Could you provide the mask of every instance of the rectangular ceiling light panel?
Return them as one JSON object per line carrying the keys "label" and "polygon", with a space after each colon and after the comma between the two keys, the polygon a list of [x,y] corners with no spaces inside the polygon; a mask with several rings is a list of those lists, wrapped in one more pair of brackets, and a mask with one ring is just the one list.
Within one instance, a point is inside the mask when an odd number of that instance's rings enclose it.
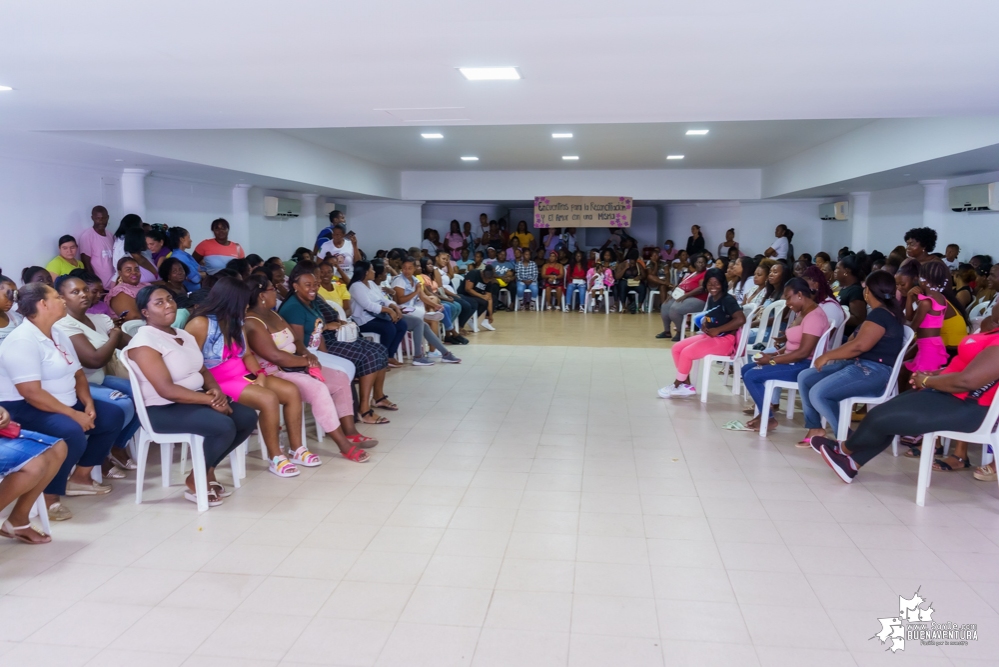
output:
{"label": "rectangular ceiling light panel", "polygon": [[705,129],[691,129],[686,131],[686,135],[693,135],[700,136],[708,134],[709,130]]}
{"label": "rectangular ceiling light panel", "polygon": [[519,80],[522,77],[516,67],[459,67],[458,70],[467,80],[472,81]]}

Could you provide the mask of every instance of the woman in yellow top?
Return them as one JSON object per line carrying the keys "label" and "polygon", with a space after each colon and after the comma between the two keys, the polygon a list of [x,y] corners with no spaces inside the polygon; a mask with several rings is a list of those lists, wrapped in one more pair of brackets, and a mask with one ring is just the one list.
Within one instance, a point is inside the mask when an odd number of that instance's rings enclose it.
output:
{"label": "woman in yellow top", "polygon": [[318,296],[326,301],[335,303],[341,307],[348,317],[350,313],[350,294],[345,285],[341,282],[333,280],[334,268],[330,262],[324,262],[319,266],[320,280],[320,285],[318,291]]}
{"label": "woman in yellow top", "polygon": [[968,322],[963,308],[960,308],[956,299],[947,299],[947,309],[945,315],[945,319],[941,328],[941,335],[944,345],[948,352],[952,355],[956,353],[956,348],[964,337],[968,335]]}
{"label": "woman in yellow top", "polygon": [[535,248],[535,237],[528,230],[526,221],[521,220],[518,224],[515,232],[512,236],[518,239],[521,248],[529,248],[533,251]]}
{"label": "woman in yellow top", "polygon": [[73,270],[84,267],[83,263],[76,257],[78,249],[77,241],[72,235],[65,235],[59,238],[59,255],[52,259],[45,267],[50,273],[53,280],[59,276],[68,274]]}

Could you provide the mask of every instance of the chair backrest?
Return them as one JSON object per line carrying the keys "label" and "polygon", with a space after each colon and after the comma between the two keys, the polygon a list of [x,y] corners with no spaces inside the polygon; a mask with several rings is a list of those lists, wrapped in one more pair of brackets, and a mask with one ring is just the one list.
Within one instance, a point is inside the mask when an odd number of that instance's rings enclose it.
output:
{"label": "chair backrest", "polygon": [[330,300],[325,300],[328,305],[336,311],[339,317],[340,321],[346,321],[347,319],[346,313],[340,305],[334,301]]}
{"label": "chair backrest", "polygon": [[121,328],[123,332],[131,337],[135,336],[139,328],[145,325],[145,321],[141,319],[127,321],[122,324]]}
{"label": "chair backrest", "polygon": [[[766,347],[770,347],[774,339],[780,331],[780,325],[782,318],[783,312],[786,306],[786,301],[782,300],[775,300],[763,308],[759,321],[759,332],[756,338],[756,343],[763,343]],[[773,322],[768,329],[768,323],[772,316]]]}
{"label": "chair backrest", "polygon": [[906,324],[903,328],[903,343],[900,351],[893,366],[891,375],[886,386],[885,390],[879,398],[885,400],[897,393],[897,382],[907,349],[915,337],[915,332]]}
{"label": "chair backrest", "polygon": [[983,317],[991,304],[991,302],[983,300],[977,304],[969,311],[968,315],[969,319]]}
{"label": "chair backrest", "polygon": [[999,393],[998,391],[993,397],[989,410],[977,430],[973,432],[969,432],[977,436],[988,437],[994,432],[999,424],[999,401],[996,397]]}
{"label": "chair backrest", "polygon": [[758,307],[758,304],[746,304],[741,307],[746,319],[744,324],[737,333],[737,342],[736,349],[733,355],[733,359],[738,359],[745,355],[745,351],[748,343],[749,331],[751,328],[753,316]]}
{"label": "chair backrest", "polygon": [[835,328],[829,339],[828,348],[829,351],[833,350],[842,345],[846,325],[849,318],[847,315],[843,320],[838,327]]}
{"label": "chair backrest", "polygon": [[142,395],[137,372],[134,363],[129,357],[125,350],[119,350],[116,352],[119,360],[129,373],[129,379],[132,391],[133,402],[142,428],[151,434],[156,432],[152,428],[149,421],[145,403]]}
{"label": "chair backrest", "polygon": [[830,336],[836,328],[834,324],[830,324],[824,333],[822,334],[817,342],[815,349],[812,356],[810,367],[814,367],[815,359],[825,353],[828,349]]}

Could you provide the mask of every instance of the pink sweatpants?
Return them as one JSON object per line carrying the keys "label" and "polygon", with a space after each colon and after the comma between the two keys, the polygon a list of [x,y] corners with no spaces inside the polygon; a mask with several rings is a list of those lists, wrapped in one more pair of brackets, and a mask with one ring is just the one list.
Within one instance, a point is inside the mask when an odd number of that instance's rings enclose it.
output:
{"label": "pink sweatpants", "polygon": [[311,405],[315,420],[325,433],[331,433],[340,427],[339,417],[353,415],[353,400],[349,382],[344,372],[323,366],[321,370],[325,380],[325,384],[312,376],[304,373],[277,371],[273,374],[298,386],[303,401]]}
{"label": "pink sweatpants", "polygon": [[671,351],[674,363],[677,370],[677,379],[685,382],[688,378],[694,362],[709,355],[730,355],[735,351],[736,341],[736,335],[725,335],[712,338],[700,333],[673,344]]}

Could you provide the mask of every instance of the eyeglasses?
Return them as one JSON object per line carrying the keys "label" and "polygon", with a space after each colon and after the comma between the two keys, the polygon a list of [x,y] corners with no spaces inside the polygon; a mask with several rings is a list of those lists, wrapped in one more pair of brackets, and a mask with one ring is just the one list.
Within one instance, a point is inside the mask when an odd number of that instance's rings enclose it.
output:
{"label": "eyeglasses", "polygon": [[66,351],[64,350],[53,340],[53,344],[57,350],[61,353],[67,364],[71,366],[73,364],[72,360]]}

